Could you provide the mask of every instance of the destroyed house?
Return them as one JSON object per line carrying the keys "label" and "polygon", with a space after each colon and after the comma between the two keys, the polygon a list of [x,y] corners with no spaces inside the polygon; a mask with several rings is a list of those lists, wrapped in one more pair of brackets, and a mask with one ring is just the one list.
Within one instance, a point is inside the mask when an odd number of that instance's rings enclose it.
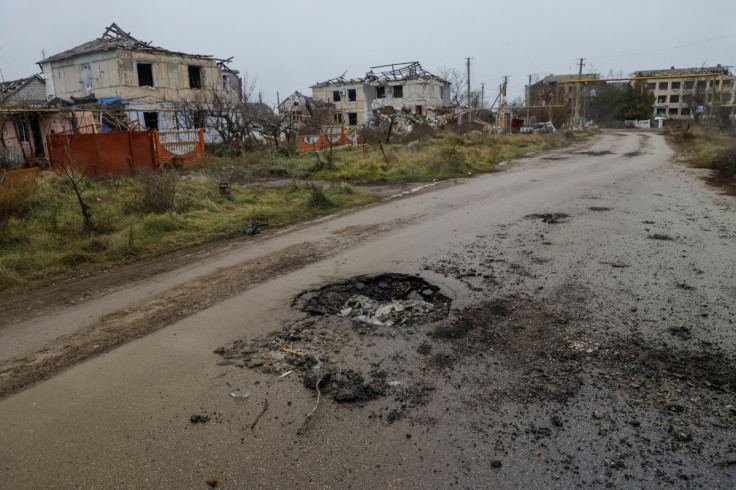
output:
{"label": "destroyed house", "polygon": [[555,75],[551,74],[545,77],[534,84],[525,86],[525,97],[529,105],[538,106],[563,105],[573,100],[576,94],[575,89],[577,83],[569,83],[578,80],[593,80],[600,79],[600,75],[595,73],[589,73],[587,74],[575,74]]}
{"label": "destroyed house", "polygon": [[0,169],[13,169],[39,162],[48,156],[46,141],[46,135],[72,130],[91,123],[91,113],[84,111],[63,111],[50,106],[46,101],[45,79],[37,74],[22,79],[0,83]]}
{"label": "destroyed house", "polygon": [[291,126],[298,131],[311,131],[316,133],[322,125],[328,125],[334,123],[334,106],[324,99],[314,98],[300,93],[296,91],[281,102],[278,107],[280,115],[290,117]]}
{"label": "destroyed house", "polygon": [[101,37],[39,61],[46,83],[46,98],[56,97],[67,100],[92,96],[98,99],[120,99],[125,103],[129,118],[150,129],[190,129],[181,127],[183,119],[175,114],[182,105],[193,100],[202,101],[218,100],[234,104],[239,101],[241,84],[236,71],[224,68],[226,60],[218,60],[208,55],[189,54],[167,50],[136,39],[113,23],[106,29]]}
{"label": "destroyed house", "polygon": [[416,118],[423,118],[429,111],[437,111],[450,105],[450,83],[438,76],[424,70],[418,62],[410,62],[372,67],[365,77],[358,79],[346,79],[344,75],[312,86],[312,97],[326,100],[334,106],[334,123],[352,126],[365,124],[371,121],[375,113],[392,111],[405,113]]}

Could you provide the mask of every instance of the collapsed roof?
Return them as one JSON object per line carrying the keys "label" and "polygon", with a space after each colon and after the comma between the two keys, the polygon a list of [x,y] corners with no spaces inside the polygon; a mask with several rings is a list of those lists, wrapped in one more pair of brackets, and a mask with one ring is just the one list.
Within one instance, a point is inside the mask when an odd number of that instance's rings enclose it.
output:
{"label": "collapsed roof", "polygon": [[[371,67],[369,72],[363,78],[349,79],[345,79],[345,73],[339,76],[323,82],[318,82],[311,88],[331,85],[349,85],[376,82],[383,82],[409,80],[424,79],[434,79],[441,82],[446,83],[446,80],[423,69],[419,62],[405,62]],[[389,70],[376,72],[373,71],[380,68],[390,68]]]}
{"label": "collapsed roof", "polygon": [[210,55],[200,55],[177,52],[172,51],[151,45],[151,42],[144,42],[135,38],[129,33],[124,31],[113,22],[105,31],[101,37],[44,59],[37,63],[39,64],[67,59],[82,54],[94,52],[100,52],[116,50],[126,50],[146,52],[154,54],[165,54],[218,61]]}

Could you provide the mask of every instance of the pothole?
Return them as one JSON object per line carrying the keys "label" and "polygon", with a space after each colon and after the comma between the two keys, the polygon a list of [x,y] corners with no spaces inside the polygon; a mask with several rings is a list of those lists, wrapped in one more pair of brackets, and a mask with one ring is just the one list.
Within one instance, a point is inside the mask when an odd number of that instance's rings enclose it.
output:
{"label": "pothole", "polygon": [[393,273],[386,273],[374,276],[358,276],[341,282],[330,284],[316,290],[305,291],[296,296],[292,306],[312,315],[336,315],[345,317],[357,322],[373,325],[416,325],[437,321],[447,316],[451,305],[451,299],[439,292],[439,287],[431,284],[420,277]]}

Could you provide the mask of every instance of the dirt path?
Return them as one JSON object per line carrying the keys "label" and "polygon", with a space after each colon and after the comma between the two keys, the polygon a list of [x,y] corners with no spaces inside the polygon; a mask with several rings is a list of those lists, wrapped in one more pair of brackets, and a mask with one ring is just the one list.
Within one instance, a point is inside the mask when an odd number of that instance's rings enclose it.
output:
{"label": "dirt path", "polygon": [[[0,453],[2,480],[14,488],[129,485],[135,487],[273,487],[568,487],[575,486],[651,487],[665,485],[732,488],[736,482],[736,432],[734,386],[736,266],[734,198],[716,195],[697,178],[701,171],[670,162],[673,155],[660,135],[623,132],[598,136],[587,147],[555,152],[511,164],[506,171],[326,220],[203,258],[174,289],[161,288],[153,301],[133,304],[57,344],[70,352],[110,350],[1,401]],[[53,356],[53,351],[17,366],[3,386]],[[79,360],[62,356],[49,363],[49,372]],[[106,347],[131,336],[140,337],[115,349]],[[250,393],[247,398],[229,396],[235,390]],[[9,323],[7,339],[17,337]],[[320,379],[319,405],[314,385]]]}

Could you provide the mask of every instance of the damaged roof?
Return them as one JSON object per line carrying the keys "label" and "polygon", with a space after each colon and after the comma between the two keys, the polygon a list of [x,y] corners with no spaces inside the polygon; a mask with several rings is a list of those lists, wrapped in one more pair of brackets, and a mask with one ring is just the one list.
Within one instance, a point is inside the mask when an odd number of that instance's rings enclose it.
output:
{"label": "damaged roof", "polygon": [[555,75],[549,74],[551,75],[546,76],[538,83],[549,84],[563,83],[568,82],[573,80],[577,80],[600,79],[600,74],[589,73],[587,74],[575,74]]}
{"label": "damaged roof", "polygon": [[716,73],[726,75],[731,75],[729,68],[730,67],[719,64],[714,67],[686,68],[678,69],[673,66],[669,69],[647,70],[639,71],[635,72],[636,75],[642,77],[667,76],[706,74]]}
{"label": "damaged roof", "polygon": [[207,55],[200,55],[175,52],[151,45],[151,42],[144,42],[135,38],[129,33],[124,31],[113,22],[105,31],[101,37],[44,59],[37,63],[43,63],[67,59],[82,54],[115,50],[126,50],[146,52],[154,54],[165,54],[195,58],[214,60],[213,56]]}
{"label": "damaged roof", "polygon": [[[317,83],[310,88],[332,85],[349,85],[373,82],[384,82],[423,79],[434,79],[441,82],[446,83],[446,80],[423,69],[419,62],[415,61],[413,62],[405,62],[371,67],[369,72],[363,78],[351,79],[346,79],[344,73],[338,77],[322,82]],[[380,68],[391,68],[388,70],[376,72],[373,71]]]}
{"label": "damaged roof", "polygon": [[35,80],[38,80],[41,84],[45,85],[45,80],[40,74],[34,74],[34,75],[24,78],[12,81],[2,82],[0,84],[0,102],[4,101],[10,98],[15,94],[31,83]]}

